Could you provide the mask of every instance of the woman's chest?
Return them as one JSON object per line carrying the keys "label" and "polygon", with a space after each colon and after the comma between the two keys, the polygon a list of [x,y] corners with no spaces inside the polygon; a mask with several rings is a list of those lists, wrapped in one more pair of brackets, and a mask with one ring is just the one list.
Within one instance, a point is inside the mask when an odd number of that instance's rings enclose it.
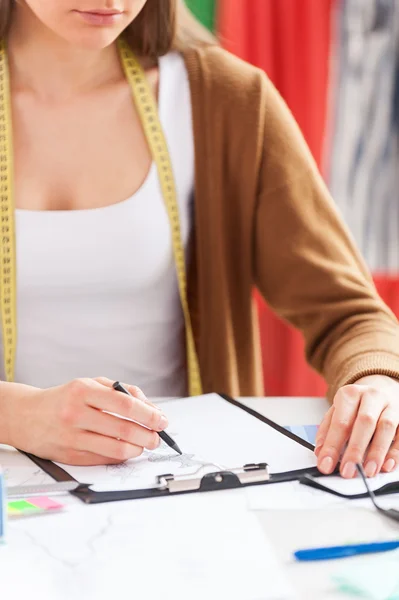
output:
{"label": "woman's chest", "polygon": [[13,107],[14,171],[16,204],[17,208],[36,210],[71,210],[95,208],[117,203],[128,198],[138,190],[147,176],[152,161],[139,119],[134,109],[130,90],[126,84],[92,97],[82,98],[63,105],[35,101],[26,96],[16,98]]}

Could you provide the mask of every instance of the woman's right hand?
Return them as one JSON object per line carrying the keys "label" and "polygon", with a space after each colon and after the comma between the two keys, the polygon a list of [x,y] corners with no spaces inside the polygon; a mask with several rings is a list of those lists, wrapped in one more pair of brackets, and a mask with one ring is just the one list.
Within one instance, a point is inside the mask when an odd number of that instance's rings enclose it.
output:
{"label": "woman's right hand", "polygon": [[112,387],[113,382],[105,378],[96,379],[79,379],[61,386],[44,390],[16,384],[1,384],[1,392],[4,397],[1,407],[0,418],[5,426],[6,440],[0,440],[19,449],[37,456],[66,464],[81,465],[99,465],[119,463],[139,456],[144,448],[155,449],[161,440],[156,432],[161,431],[167,427],[167,419],[159,409],[149,402],[139,388],[132,386],[125,386],[134,397],[115,391]]}

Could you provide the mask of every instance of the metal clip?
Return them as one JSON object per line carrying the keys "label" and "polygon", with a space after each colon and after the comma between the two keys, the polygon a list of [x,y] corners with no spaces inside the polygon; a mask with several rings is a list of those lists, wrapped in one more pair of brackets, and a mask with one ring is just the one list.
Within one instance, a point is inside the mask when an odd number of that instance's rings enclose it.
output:
{"label": "metal clip", "polygon": [[205,468],[201,467],[197,471],[189,476],[187,475],[180,476],[171,474],[160,475],[157,477],[158,489],[167,490],[172,493],[195,491],[208,491],[220,489],[227,489],[264,482],[269,480],[270,476],[267,463],[251,463],[242,467],[207,473],[200,476],[193,477]]}

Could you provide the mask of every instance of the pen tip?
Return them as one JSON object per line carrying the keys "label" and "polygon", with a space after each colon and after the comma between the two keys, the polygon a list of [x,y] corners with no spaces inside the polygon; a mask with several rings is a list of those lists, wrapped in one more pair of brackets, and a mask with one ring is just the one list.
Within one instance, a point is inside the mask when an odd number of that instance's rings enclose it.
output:
{"label": "pen tip", "polygon": [[174,447],[175,451],[180,455],[182,455],[183,454],[181,450],[177,444],[175,444]]}

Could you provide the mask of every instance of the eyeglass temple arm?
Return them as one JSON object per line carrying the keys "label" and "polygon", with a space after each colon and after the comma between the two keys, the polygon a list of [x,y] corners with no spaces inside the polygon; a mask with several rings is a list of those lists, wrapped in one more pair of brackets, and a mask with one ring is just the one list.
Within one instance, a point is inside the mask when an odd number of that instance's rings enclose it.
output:
{"label": "eyeglass temple arm", "polygon": [[366,488],[369,496],[372,501],[373,504],[377,510],[383,510],[378,504],[374,493],[371,489],[369,485],[362,465],[361,464],[357,464],[356,466],[359,473],[361,477],[362,478]]}
{"label": "eyeglass temple arm", "polygon": [[376,498],[374,493],[369,486],[367,480],[363,467],[359,464],[357,464],[357,469],[360,474],[362,478],[370,498],[373,504],[378,511],[383,514],[387,517],[399,522],[399,511],[395,509],[385,509],[378,505]]}

